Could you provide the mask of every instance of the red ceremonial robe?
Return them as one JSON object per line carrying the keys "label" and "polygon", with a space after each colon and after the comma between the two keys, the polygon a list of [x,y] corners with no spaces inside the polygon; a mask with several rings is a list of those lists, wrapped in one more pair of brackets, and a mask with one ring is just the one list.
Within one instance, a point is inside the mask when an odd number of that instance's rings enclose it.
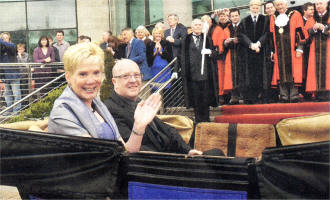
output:
{"label": "red ceremonial robe", "polygon": [[321,23],[325,25],[329,25],[330,21],[329,16],[329,11],[323,17],[315,16],[314,18],[310,18],[306,23],[305,27],[309,34],[310,39],[312,39],[312,42],[310,46],[309,59],[307,75],[306,88],[306,92],[329,91],[330,89],[330,65],[329,67],[330,60],[330,56],[327,52],[330,46],[329,33],[329,29],[324,32],[319,31],[315,33],[313,27],[316,22]]}
{"label": "red ceremonial robe", "polygon": [[[271,16],[270,23],[270,30],[273,34],[274,46],[275,51],[274,58],[274,68],[272,81],[272,85],[278,85],[279,82],[282,83],[292,82],[298,85],[302,83],[302,69],[303,57],[296,58],[296,52],[297,44],[302,42],[305,39],[303,31],[304,24],[303,19],[301,15],[298,11],[291,11],[289,14],[287,10],[287,14],[289,18],[289,21],[286,26],[280,27],[276,26],[275,22],[277,15]],[[299,41],[296,41],[296,38],[299,38]],[[287,39],[285,40],[285,36]],[[289,41],[291,42],[284,42]]]}
{"label": "red ceremonial robe", "polygon": [[[220,54],[225,54],[223,45],[224,37],[224,28],[220,26],[216,26],[213,32],[212,37],[213,45],[216,47],[218,47]],[[226,94],[224,87],[225,67],[225,63],[223,59],[219,59],[221,60],[217,60],[218,74],[219,93],[219,96]],[[227,26],[229,25],[227,24],[226,24]]]}

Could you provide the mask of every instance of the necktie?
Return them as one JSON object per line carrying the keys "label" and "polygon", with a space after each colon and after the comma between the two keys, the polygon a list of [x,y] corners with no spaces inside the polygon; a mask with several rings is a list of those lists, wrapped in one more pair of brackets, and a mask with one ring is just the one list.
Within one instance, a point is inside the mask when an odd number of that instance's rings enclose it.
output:
{"label": "necktie", "polygon": [[253,24],[256,25],[257,19],[256,21],[256,16],[254,16],[253,19]]}
{"label": "necktie", "polygon": [[195,36],[195,43],[196,47],[199,47],[200,40],[200,36]]}
{"label": "necktie", "polygon": [[127,45],[127,49],[126,53],[127,51],[126,58],[130,57],[129,56],[130,52],[130,41]]}
{"label": "necktie", "polygon": [[173,38],[174,31],[173,27],[172,29],[171,27],[171,35]]}

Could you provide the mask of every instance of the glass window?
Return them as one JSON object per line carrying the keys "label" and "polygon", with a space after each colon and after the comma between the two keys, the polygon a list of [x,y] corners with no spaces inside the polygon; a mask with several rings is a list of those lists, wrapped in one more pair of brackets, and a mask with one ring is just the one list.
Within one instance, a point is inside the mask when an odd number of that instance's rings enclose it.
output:
{"label": "glass window", "polygon": [[0,30],[3,31],[8,31],[25,30],[26,28],[26,22],[25,7],[25,3],[23,2],[7,2],[9,3],[0,2]]}
{"label": "glass window", "polygon": [[27,9],[28,23],[29,29],[35,30],[38,29],[55,29],[59,28],[63,29],[68,28],[72,28],[76,27],[76,17],[75,4],[75,0],[59,0],[53,1],[31,1],[27,2]]}
{"label": "glass window", "polygon": [[211,10],[211,0],[192,0],[193,15],[198,15],[204,13],[205,13]]}
{"label": "glass window", "polygon": [[145,1],[139,0],[127,0],[127,12],[129,16],[128,17],[128,26],[134,29],[138,26],[141,25],[145,25]]}
{"label": "glass window", "polygon": [[241,19],[242,19],[248,15],[250,14],[249,8],[248,7],[250,0],[214,0],[214,9],[227,8],[232,8],[236,7],[247,6],[247,8],[241,9],[240,10]]}
{"label": "glass window", "polygon": [[149,2],[150,24],[153,24],[163,20],[163,5],[162,0],[150,0]]}

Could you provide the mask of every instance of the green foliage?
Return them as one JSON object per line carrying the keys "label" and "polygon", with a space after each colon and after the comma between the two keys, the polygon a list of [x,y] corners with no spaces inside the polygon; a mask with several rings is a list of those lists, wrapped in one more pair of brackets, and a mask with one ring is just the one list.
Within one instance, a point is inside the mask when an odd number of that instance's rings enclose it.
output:
{"label": "green foliage", "polygon": [[38,119],[42,118],[47,117],[49,116],[55,100],[61,95],[66,86],[67,85],[63,85],[63,86],[50,92],[46,97],[39,101],[35,103],[34,103],[28,108],[24,110],[20,113],[20,115],[13,117],[7,122],[10,123],[27,120],[32,118],[33,119]]}
{"label": "green foliage", "polygon": [[112,71],[113,67],[115,64],[115,60],[113,56],[110,52],[106,51],[105,54],[105,60],[104,67],[105,79],[102,84],[101,86],[100,95],[101,100],[103,101],[109,98],[113,90],[112,77]]}

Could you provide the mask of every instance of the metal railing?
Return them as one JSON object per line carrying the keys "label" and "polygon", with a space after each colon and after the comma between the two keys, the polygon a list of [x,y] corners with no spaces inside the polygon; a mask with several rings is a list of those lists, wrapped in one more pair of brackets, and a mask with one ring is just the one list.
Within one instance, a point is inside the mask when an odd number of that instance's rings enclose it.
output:
{"label": "metal railing", "polygon": [[[171,77],[173,70],[172,66],[177,62],[177,58],[174,58],[170,63],[151,79],[141,88],[139,96],[140,98],[144,99],[154,92],[160,92],[163,98],[163,107],[161,110],[161,114],[171,114],[179,112],[185,110],[184,98],[182,82],[182,77],[179,76],[177,79]],[[180,71],[177,73],[180,74]]]}
{"label": "metal railing", "polygon": [[[48,94],[49,92],[65,83],[63,64],[62,62],[57,62],[53,63],[49,63],[45,64],[41,63],[0,63],[0,78],[3,82],[1,84],[5,85],[5,90],[0,92],[0,116],[4,114],[6,119],[17,114],[22,110],[28,107],[33,103],[39,100]],[[18,88],[19,92],[16,92]],[[10,103],[10,106],[7,104]]]}
{"label": "metal railing", "polygon": [[[13,102],[8,107],[5,100],[5,92],[0,93],[0,117],[0,124],[11,117],[18,114],[22,110],[26,109],[33,103],[38,101],[47,95],[51,91],[61,86],[66,83],[63,71],[63,63],[51,63],[47,64],[35,63],[0,63],[0,76],[3,84],[8,84],[12,79],[8,78],[8,74],[18,76],[18,78],[13,80],[20,80],[19,87],[21,93],[21,97],[18,101],[14,101],[15,94],[10,94],[6,98],[11,97]],[[150,80],[141,88],[139,97],[146,98],[153,92],[160,92],[163,98],[163,107],[161,110],[161,114],[172,114],[179,111],[185,110],[184,105],[184,100],[182,82],[181,76],[176,79],[171,77],[173,66],[177,60],[175,57],[171,62]],[[19,106],[20,108],[14,112],[12,110]],[[8,70],[13,72],[17,73],[8,73]]]}

